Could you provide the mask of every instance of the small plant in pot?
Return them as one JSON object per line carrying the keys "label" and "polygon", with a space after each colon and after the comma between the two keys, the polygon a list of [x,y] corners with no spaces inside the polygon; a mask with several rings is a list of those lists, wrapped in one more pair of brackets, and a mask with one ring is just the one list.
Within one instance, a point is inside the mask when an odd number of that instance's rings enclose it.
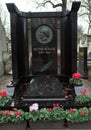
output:
{"label": "small plant in pot", "polygon": [[75,89],[75,95],[78,95],[76,96],[80,95],[80,91],[84,90],[83,81],[81,77],[81,74],[79,73],[73,73],[72,76],[73,77],[69,79],[69,81],[70,87]]}
{"label": "small plant in pot", "polygon": [[82,86],[83,85],[83,81],[81,77],[81,74],[79,73],[73,73],[72,76],[73,77],[69,79],[69,84],[73,86]]}

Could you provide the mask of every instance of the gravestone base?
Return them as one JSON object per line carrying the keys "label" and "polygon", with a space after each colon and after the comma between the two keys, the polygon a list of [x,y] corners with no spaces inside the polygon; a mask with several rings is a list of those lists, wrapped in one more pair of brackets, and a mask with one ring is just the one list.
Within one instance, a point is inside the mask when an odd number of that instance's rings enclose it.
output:
{"label": "gravestone base", "polygon": [[40,107],[41,106],[42,107],[46,106],[50,107],[48,106],[53,106],[53,103],[58,103],[63,104],[65,102],[65,98],[63,90],[63,86],[61,82],[56,78],[52,76],[37,76],[34,78],[32,78],[29,84],[26,89],[25,94],[25,95],[22,100],[23,104],[26,104],[26,106],[28,105],[32,105],[34,103],[38,103]]}

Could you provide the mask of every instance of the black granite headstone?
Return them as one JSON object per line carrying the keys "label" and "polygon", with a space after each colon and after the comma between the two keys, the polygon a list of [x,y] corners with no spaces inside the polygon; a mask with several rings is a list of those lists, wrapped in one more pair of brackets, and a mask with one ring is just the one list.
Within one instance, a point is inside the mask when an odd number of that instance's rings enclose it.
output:
{"label": "black granite headstone", "polygon": [[54,97],[55,98],[60,97],[64,97],[63,88],[62,90],[62,85],[58,79],[52,76],[40,76],[33,78],[30,82],[30,86],[28,88],[26,92],[26,95],[30,97],[38,97],[36,98],[41,97],[39,98],[43,97],[42,98],[48,97],[47,98],[51,97],[50,98]]}
{"label": "black granite headstone", "polygon": [[[56,27],[57,25],[57,19],[49,18],[37,18],[37,22],[35,17],[31,20],[32,24],[32,70],[33,74],[57,74],[57,29],[54,29],[54,23]],[[44,19],[44,23],[43,21]],[[35,24],[36,22],[36,26]],[[44,24],[45,23],[47,24]]]}

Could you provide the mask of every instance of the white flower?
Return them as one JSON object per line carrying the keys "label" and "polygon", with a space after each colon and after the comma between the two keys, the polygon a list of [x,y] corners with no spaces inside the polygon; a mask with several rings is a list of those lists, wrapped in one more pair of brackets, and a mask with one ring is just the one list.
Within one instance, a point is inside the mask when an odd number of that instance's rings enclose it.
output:
{"label": "white flower", "polygon": [[29,110],[31,113],[34,109],[35,111],[39,109],[39,107],[38,103],[35,103],[29,107]]}

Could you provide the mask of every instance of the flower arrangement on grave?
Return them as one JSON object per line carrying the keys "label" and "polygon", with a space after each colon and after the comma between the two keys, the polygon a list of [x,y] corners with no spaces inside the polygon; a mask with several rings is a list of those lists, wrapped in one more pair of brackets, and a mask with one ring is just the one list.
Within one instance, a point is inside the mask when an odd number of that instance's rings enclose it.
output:
{"label": "flower arrangement on grave", "polygon": [[91,107],[87,108],[88,107],[78,108],[80,109],[72,108],[64,110],[59,104],[53,104],[53,108],[43,108],[39,109],[39,105],[36,103],[34,104],[29,107],[29,111],[28,112],[24,112],[23,110],[15,108],[12,109],[14,110],[1,110],[0,113],[0,123],[6,123],[11,122],[18,123],[24,120],[31,121],[29,122],[33,121],[35,122],[39,120],[45,120],[43,121],[47,120],[45,121],[51,120],[51,121],[55,120],[56,121],[60,121],[65,119],[70,122],[74,123],[83,122],[91,120]]}
{"label": "flower arrangement on grave", "polygon": [[73,73],[72,76],[73,77],[69,79],[69,84],[71,85],[82,86],[83,85],[83,81],[81,77],[81,74],[79,73]]}
{"label": "flower arrangement on grave", "polygon": [[[76,123],[80,122],[83,122],[91,120],[91,107],[89,108],[85,107],[77,109],[75,107],[74,109],[72,108],[64,110],[59,104],[53,104],[53,108],[44,108],[38,109],[38,104],[33,104],[35,105],[30,106],[30,111],[25,113],[25,119],[30,121],[45,120],[57,120],[55,121],[61,120],[59,121],[66,119],[68,121],[73,122],[71,123],[78,122]],[[33,110],[32,108],[33,106]]]}
{"label": "flower arrangement on grave", "polygon": [[80,95],[75,97],[75,102],[78,103],[82,104],[91,102],[91,97],[87,95],[86,89],[82,90],[80,93],[82,94]]}
{"label": "flower arrangement on grave", "polygon": [[16,109],[18,108],[13,108],[13,110],[1,110],[0,113],[0,123],[4,123],[13,122],[17,123],[23,121],[24,119],[24,111],[20,110]]}
{"label": "flower arrangement on grave", "polygon": [[80,108],[78,109],[74,108],[74,109],[72,108],[64,110],[59,104],[53,104],[53,108],[44,108],[38,109],[39,107],[37,103],[35,105],[34,103],[31,107],[30,105],[29,112],[25,112],[25,119],[31,122],[31,121],[35,121],[34,122],[38,120],[51,120],[60,121],[65,119],[70,122],[74,123],[83,122],[91,120],[91,107],[87,108],[87,107]]}
{"label": "flower arrangement on grave", "polygon": [[82,122],[83,122],[91,120],[91,106],[90,108],[85,107],[77,109],[73,108],[75,109],[71,108],[70,109],[65,111],[66,115],[66,120],[73,123],[77,122],[75,123]]}
{"label": "flower arrangement on grave", "polygon": [[44,108],[38,109],[39,107],[37,103],[33,104],[31,107],[30,105],[29,112],[25,112],[25,119],[28,120],[32,121],[41,120],[61,120],[65,119],[65,112],[63,108],[61,108],[59,104],[53,104],[53,108]]}
{"label": "flower arrangement on grave", "polygon": [[11,101],[12,101],[12,100],[11,96],[8,96],[8,93],[5,91],[0,91],[0,106],[3,106],[7,103]]}

